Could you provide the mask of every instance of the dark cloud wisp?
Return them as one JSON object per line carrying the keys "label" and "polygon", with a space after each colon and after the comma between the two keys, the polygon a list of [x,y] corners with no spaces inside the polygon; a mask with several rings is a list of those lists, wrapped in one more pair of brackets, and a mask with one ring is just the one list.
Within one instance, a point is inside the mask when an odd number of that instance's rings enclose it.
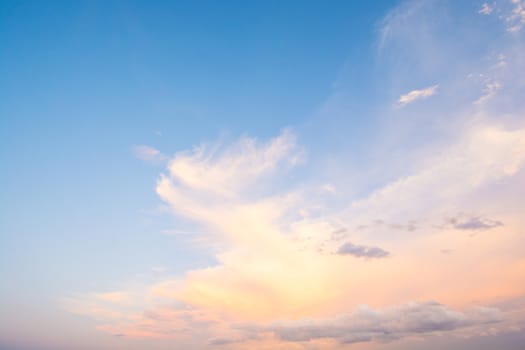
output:
{"label": "dark cloud wisp", "polygon": [[503,223],[500,221],[478,217],[473,217],[465,219],[452,218],[447,221],[453,227],[457,229],[464,230],[486,230],[497,227],[503,226]]}

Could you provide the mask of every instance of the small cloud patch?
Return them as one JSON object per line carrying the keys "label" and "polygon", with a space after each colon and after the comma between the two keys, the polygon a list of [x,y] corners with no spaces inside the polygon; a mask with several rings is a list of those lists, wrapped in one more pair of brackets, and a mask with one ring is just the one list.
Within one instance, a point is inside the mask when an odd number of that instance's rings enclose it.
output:
{"label": "small cloud patch", "polygon": [[423,89],[417,90],[413,90],[399,97],[398,104],[401,107],[405,106],[418,100],[425,99],[436,94],[438,86],[437,84]]}
{"label": "small cloud patch", "polygon": [[373,258],[384,258],[390,255],[389,252],[378,247],[370,246],[358,245],[348,242],[339,247],[336,254],[343,255],[351,255],[356,257]]}
{"label": "small cloud patch", "polygon": [[472,217],[467,219],[453,218],[449,219],[449,223],[453,228],[461,230],[486,230],[491,229],[497,227],[503,226],[503,223],[500,221],[478,217]]}
{"label": "small cloud patch", "polygon": [[494,7],[487,3],[484,3],[481,8],[478,12],[479,13],[485,15],[490,15],[493,11]]}
{"label": "small cloud patch", "polygon": [[139,159],[150,162],[162,162],[168,159],[165,155],[164,155],[158,150],[152,147],[145,145],[137,145],[132,148],[133,154]]}

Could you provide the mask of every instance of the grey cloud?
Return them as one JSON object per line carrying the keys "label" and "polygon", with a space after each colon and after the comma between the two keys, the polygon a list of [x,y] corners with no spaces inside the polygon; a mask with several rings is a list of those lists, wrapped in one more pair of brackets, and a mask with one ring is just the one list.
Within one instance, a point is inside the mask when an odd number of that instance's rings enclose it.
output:
{"label": "grey cloud", "polygon": [[236,340],[224,338],[216,338],[209,341],[209,345],[215,346],[228,345],[237,342]]}
{"label": "grey cloud", "polygon": [[313,320],[309,319],[294,321],[286,321],[274,323],[267,327],[248,327],[248,332],[272,332],[280,339],[292,342],[305,342],[316,339],[325,338],[333,339],[345,344],[375,341],[386,342],[409,336],[429,334],[434,332],[453,331],[462,328],[495,323],[501,321],[499,310],[491,308],[474,308],[467,312],[460,312],[452,310],[441,304],[434,302],[411,303],[382,310],[377,310],[364,306],[359,308],[353,313],[336,317],[332,319]]}
{"label": "grey cloud", "polygon": [[348,242],[339,247],[336,254],[343,255],[352,255],[356,257],[375,258],[382,258],[387,257],[390,253],[378,247],[360,245],[356,245],[350,242]]}
{"label": "grey cloud", "polygon": [[504,224],[500,221],[488,219],[480,217],[473,217],[464,219],[458,218],[452,218],[447,221],[453,227],[457,229],[464,230],[486,230],[497,227],[502,226]]}

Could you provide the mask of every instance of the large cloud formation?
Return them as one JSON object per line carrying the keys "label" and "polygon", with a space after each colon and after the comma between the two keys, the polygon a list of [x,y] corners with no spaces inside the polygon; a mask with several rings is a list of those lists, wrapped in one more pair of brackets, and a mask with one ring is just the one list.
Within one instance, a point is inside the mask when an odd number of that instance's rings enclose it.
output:
{"label": "large cloud formation", "polygon": [[[346,177],[327,185],[320,169],[309,169],[305,147],[300,147],[295,133],[287,129],[267,142],[245,136],[230,144],[205,144],[169,157],[167,168],[160,176],[155,191],[182,225],[189,222],[198,228],[195,240],[213,256],[215,262],[209,266],[197,266],[183,275],[164,278],[129,290],[88,294],[67,300],[67,309],[94,317],[102,330],[118,336],[176,340],[179,348],[205,349],[211,346],[228,349],[302,349],[311,345],[323,350],[365,346],[379,347],[388,341],[428,337],[439,332],[466,337],[520,331],[525,319],[523,302],[512,308],[500,307],[525,295],[525,265],[523,226],[525,171],[525,115],[520,96],[525,60],[519,35],[520,18],[513,11],[501,29],[512,38],[493,49],[504,51],[484,57],[487,63],[469,64],[474,59],[466,53],[454,52],[456,62],[435,58],[436,46],[446,52],[446,44],[434,37],[440,32],[424,19],[436,15],[433,3],[409,2],[392,11],[383,22],[380,50],[391,50],[400,45],[418,60],[417,69],[436,78],[442,76],[445,60],[455,73],[439,82],[439,95],[434,86],[422,91],[398,86],[393,101],[402,95],[404,104],[435,95],[401,110],[391,101],[385,102],[384,128],[377,132],[386,140],[398,140],[404,156],[400,159],[390,143],[369,145],[372,150],[384,154],[380,174],[366,183],[368,191],[344,193]],[[162,153],[142,146],[139,152],[145,159],[155,158]],[[475,15],[485,19],[497,11],[490,6]],[[301,169],[308,169],[309,178],[296,176]],[[494,81],[504,88],[486,90]],[[433,137],[431,141],[419,135],[423,130]],[[510,10],[522,5],[516,0]]]}

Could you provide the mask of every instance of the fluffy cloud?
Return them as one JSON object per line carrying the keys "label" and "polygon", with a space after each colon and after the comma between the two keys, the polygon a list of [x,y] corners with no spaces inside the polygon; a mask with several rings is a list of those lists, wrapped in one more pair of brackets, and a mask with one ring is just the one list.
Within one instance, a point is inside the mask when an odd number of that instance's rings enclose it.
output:
{"label": "fluffy cloud", "polygon": [[182,188],[198,191],[203,191],[216,195],[227,197],[233,196],[244,190],[265,175],[272,173],[280,165],[294,165],[301,160],[301,152],[296,148],[295,137],[290,131],[285,130],[281,135],[260,146],[254,138],[244,137],[225,149],[220,149],[220,145],[203,145],[196,147],[191,151],[177,153],[170,162],[168,167],[169,171],[168,180]]}
{"label": "fluffy cloud", "polygon": [[[436,236],[423,226],[415,230],[413,221],[406,225],[389,224],[402,210],[425,216],[433,206],[422,207],[421,200],[441,206],[453,199],[475,191],[484,184],[517,174],[523,166],[525,134],[523,130],[507,131],[488,126],[466,131],[458,144],[446,148],[417,172],[375,191],[367,199],[354,202],[341,218],[344,228],[360,217],[359,211],[382,215],[389,219],[373,221],[367,230],[343,230],[330,222],[334,217],[311,217],[300,214],[305,207],[315,206],[316,199],[304,196],[302,191],[292,190],[278,195],[252,190],[270,174],[277,176],[287,169],[277,164],[296,164],[298,148],[291,133],[286,132],[266,143],[243,140],[230,147],[214,148],[213,157],[204,157],[201,151],[177,154],[168,166],[168,173],[160,179],[157,190],[162,199],[178,214],[191,219],[202,225],[217,260],[216,265],[188,271],[184,277],[163,280],[147,287],[142,298],[130,300],[130,295],[139,296],[140,292],[95,294],[70,303],[69,310],[107,321],[98,328],[110,333],[130,337],[172,338],[231,347],[270,341],[261,334],[270,333],[280,341],[301,342],[330,338],[345,344],[367,341],[383,341],[438,332],[455,332],[469,327],[485,325],[498,320],[493,311],[478,313],[453,311],[438,303],[415,303],[394,307],[387,306],[408,299],[434,297],[460,306],[469,301],[473,292],[488,299],[497,295],[512,295],[519,292],[519,286],[509,287],[509,281],[525,274],[522,268],[506,260],[494,260],[494,249],[507,249],[514,240],[498,242],[484,236],[475,249],[459,237],[449,235],[447,226]],[[498,228],[499,222],[481,217],[458,216],[447,222],[450,228],[464,230]],[[394,243],[386,241],[385,250],[374,234],[379,230],[385,230],[391,234],[402,232],[408,236],[396,236],[395,256],[389,255]],[[385,307],[381,309],[359,308],[355,312],[333,318],[334,310],[351,310],[364,302]],[[473,260],[481,258],[477,265],[484,274],[463,277]],[[460,261],[452,254],[442,255],[443,246],[436,248],[436,241],[462,253]],[[224,186],[218,190],[205,184],[208,172],[203,169],[212,169],[210,182]],[[244,321],[253,325],[249,329],[230,326]],[[387,291],[383,286],[386,279],[392,283]],[[272,323],[276,319],[302,320]],[[507,289],[492,290],[494,283]],[[349,259],[344,255],[351,255],[367,259]],[[510,274],[501,274],[501,269],[506,266]],[[443,281],[455,281],[444,289]],[[348,240],[369,243],[360,246]],[[266,163],[254,170],[253,164]],[[421,274],[420,266],[425,266],[425,274]],[[128,303],[122,305],[124,294]],[[316,321],[306,319],[317,315]]]}

